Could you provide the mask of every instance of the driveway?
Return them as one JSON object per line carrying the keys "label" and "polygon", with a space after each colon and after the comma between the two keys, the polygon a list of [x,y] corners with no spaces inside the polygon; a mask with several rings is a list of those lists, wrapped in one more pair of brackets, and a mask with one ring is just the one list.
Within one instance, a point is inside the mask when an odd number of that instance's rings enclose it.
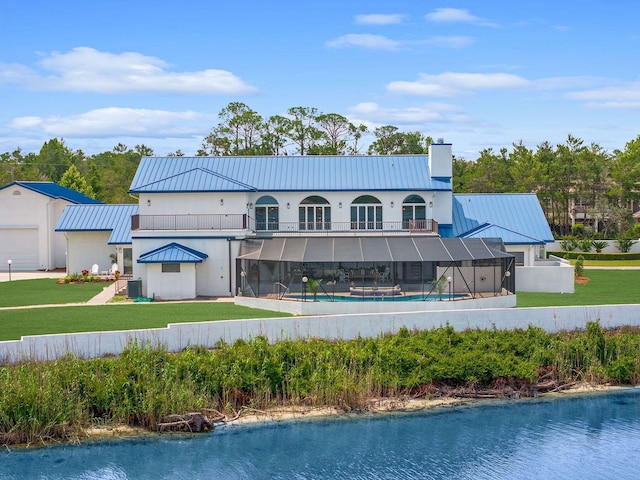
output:
{"label": "driveway", "polygon": [[[63,278],[67,275],[65,271],[54,271],[11,271],[11,281],[20,280],[30,279],[49,278]],[[0,271],[0,282],[9,281],[9,271]]]}

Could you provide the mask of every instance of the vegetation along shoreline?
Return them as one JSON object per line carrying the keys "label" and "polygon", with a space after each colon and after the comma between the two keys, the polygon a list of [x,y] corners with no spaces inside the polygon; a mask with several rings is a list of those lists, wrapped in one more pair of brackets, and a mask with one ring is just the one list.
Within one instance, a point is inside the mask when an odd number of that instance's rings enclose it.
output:
{"label": "vegetation along shoreline", "polygon": [[88,360],[68,356],[52,362],[28,362],[0,365],[0,445],[31,445],[62,441],[82,441],[95,437],[96,432],[118,434],[131,429],[136,432],[177,431],[207,430],[217,422],[286,418],[352,412],[397,411],[480,398],[524,398],[584,385],[634,386],[640,384],[640,328],[630,326],[605,331],[598,322],[590,322],[584,331],[548,333],[538,328],[507,330],[486,329],[457,332],[450,326],[420,331],[401,330],[396,334],[345,341],[314,339],[270,343],[263,337],[218,346],[215,350],[193,347],[175,355],[146,345],[130,344],[122,355]]}

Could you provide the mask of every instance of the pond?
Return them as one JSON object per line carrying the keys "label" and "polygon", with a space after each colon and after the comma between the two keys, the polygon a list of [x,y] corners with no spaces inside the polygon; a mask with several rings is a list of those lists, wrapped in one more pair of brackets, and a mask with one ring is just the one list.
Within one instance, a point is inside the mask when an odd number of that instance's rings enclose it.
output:
{"label": "pond", "polygon": [[411,414],[364,415],[319,420],[217,428],[212,433],[193,437],[165,437],[8,451],[0,453],[0,479],[262,479],[552,479],[638,479],[640,465],[640,389],[628,389],[614,393],[564,396],[552,399],[490,402],[477,406],[451,407]]}

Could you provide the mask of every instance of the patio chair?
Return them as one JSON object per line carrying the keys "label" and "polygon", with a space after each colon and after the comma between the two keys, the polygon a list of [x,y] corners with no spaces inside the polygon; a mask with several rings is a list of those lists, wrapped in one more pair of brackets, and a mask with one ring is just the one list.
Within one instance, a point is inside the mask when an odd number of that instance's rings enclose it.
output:
{"label": "patio chair", "polygon": [[386,269],[380,274],[379,281],[381,283],[390,282],[390,279],[389,275],[390,273],[388,269]]}
{"label": "patio chair", "polygon": [[99,275],[99,268],[98,264],[93,264],[91,268],[90,273],[93,276],[95,276]]}

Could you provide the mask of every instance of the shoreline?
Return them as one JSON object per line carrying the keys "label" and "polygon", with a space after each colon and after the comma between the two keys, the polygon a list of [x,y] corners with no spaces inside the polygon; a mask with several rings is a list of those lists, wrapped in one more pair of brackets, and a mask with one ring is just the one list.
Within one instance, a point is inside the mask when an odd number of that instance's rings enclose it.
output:
{"label": "shoreline", "polygon": [[170,436],[179,437],[186,435],[196,436],[212,432],[216,429],[237,428],[281,423],[342,418],[347,419],[358,418],[366,415],[409,414],[441,409],[491,404],[501,402],[551,399],[560,397],[611,393],[636,388],[632,385],[624,386],[590,384],[585,382],[558,391],[542,393],[534,397],[497,397],[493,398],[444,396],[425,398],[399,397],[373,398],[368,401],[365,409],[348,411],[334,407],[314,407],[294,405],[277,406],[262,410],[247,408],[239,412],[237,417],[215,423],[214,428],[206,432],[175,432],[171,431],[159,432],[140,427],[121,425],[91,427],[83,432],[83,437],[72,443],[84,443],[114,440],[125,440],[137,438]]}

